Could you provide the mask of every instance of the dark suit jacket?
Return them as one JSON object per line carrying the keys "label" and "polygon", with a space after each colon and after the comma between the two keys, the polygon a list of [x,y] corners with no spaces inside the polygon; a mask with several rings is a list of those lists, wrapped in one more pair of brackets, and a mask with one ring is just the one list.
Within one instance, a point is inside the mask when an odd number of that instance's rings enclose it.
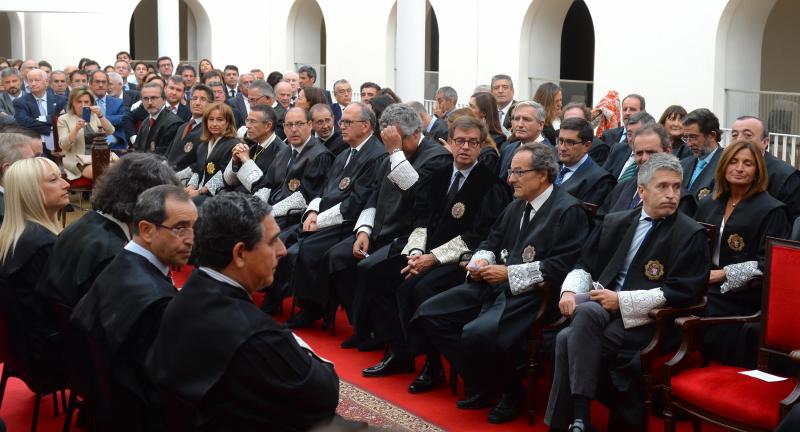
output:
{"label": "dark suit jacket", "polygon": [[[448,131],[447,120],[441,119],[434,117],[434,123],[430,131],[425,130],[424,135],[430,138],[439,143],[439,139],[447,140],[449,132]],[[427,124],[423,127],[427,129]]]}
{"label": "dark suit jacket", "polygon": [[[624,129],[624,127],[619,127],[607,130],[602,134],[601,139],[609,144],[613,149],[613,145],[620,142]],[[627,139],[624,141],[627,142]]]}
{"label": "dark suit jacket", "polygon": [[127,83],[127,85],[130,92],[130,90],[137,91],[138,89],[138,88],[137,84],[131,83]]}
{"label": "dark suit jacket", "polygon": [[48,89],[47,96],[47,116],[48,120],[44,122],[37,120],[40,114],[37,102],[35,98],[32,94],[28,93],[21,97],[14,100],[13,104],[15,111],[14,115],[17,123],[22,126],[35,131],[41,135],[49,135],[52,131],[52,117],[61,113],[66,105],[66,99],[62,96],[58,96]]}
{"label": "dark suit jacket", "polygon": [[127,91],[123,91],[122,95],[122,99],[129,111],[133,104],[140,100],[140,92],[137,90],[131,90]]}
{"label": "dark suit jacket", "polygon": [[181,119],[167,109],[162,109],[151,130],[149,123],[149,117],[143,121],[138,131],[135,146],[136,150],[142,152],[154,152],[161,155],[165,155],[168,148],[175,136],[176,131],[182,123]]}
{"label": "dark suit jacket", "polygon": [[14,117],[15,111],[11,97],[8,93],[4,92],[0,92],[0,112],[3,112]]}
{"label": "dark suit jacket", "polygon": [[712,158],[689,188],[689,183],[698,160],[696,156],[692,156],[681,161],[683,168],[683,179],[682,183],[684,188],[688,188],[688,193],[695,197],[698,202],[705,196],[712,192],[715,184],[715,173],[718,162],[722,153],[723,149],[719,147]]}
{"label": "dark suit jacket", "polygon": [[245,98],[243,94],[239,92],[235,97],[231,98],[230,97],[226,99],[225,103],[233,108],[237,109],[246,116],[247,114],[247,108],[245,104],[244,99]]}
{"label": "dark suit jacket", "polygon": [[274,129],[279,138],[285,141],[286,137],[284,129],[284,122],[285,116],[287,109],[283,107],[280,103],[277,103],[274,108],[276,112],[277,116],[277,124]]}
{"label": "dark suit jacket", "polygon": [[[510,168],[514,153],[520,145],[520,141],[514,141],[503,146],[500,157],[500,163],[498,175],[504,181],[507,177],[507,172]],[[553,150],[556,160],[558,160],[558,156],[555,148],[545,137],[542,143],[550,146]]]}
{"label": "dark suit jacket", "polygon": [[773,197],[786,204],[793,219],[800,215],[800,171],[781,160],[766,152],[765,161],[769,180],[768,187],[768,191]]}
{"label": "dark suit jacket", "polygon": [[339,104],[334,100],[330,105],[330,107],[333,113],[335,130],[339,131],[340,129],[339,122],[341,119],[342,114],[342,110]]}
{"label": "dark suit jacket", "polygon": [[349,147],[349,145],[343,141],[340,131],[335,130],[333,134],[325,141],[321,141],[334,156],[336,156],[343,151]]}
{"label": "dark suit jacket", "polygon": [[124,129],[125,125],[125,118],[128,111],[122,99],[108,95],[105,98],[106,107],[105,112],[105,116],[114,127],[115,131],[113,135],[116,138],[117,142],[113,149],[117,150],[126,149],[128,148],[128,138]]}
{"label": "dark suit jacket", "polygon": [[503,126],[506,130],[511,131],[511,115],[515,106],[516,105],[518,101],[514,100],[512,100],[511,105],[507,113],[504,118],[503,122]]}
{"label": "dark suit jacket", "polygon": [[178,172],[192,165],[196,160],[196,152],[197,148],[200,144],[200,136],[202,132],[202,125],[195,125],[186,137],[183,136],[186,128],[189,124],[189,120],[179,126],[169,147],[166,154],[168,162],[173,169]]}
{"label": "dark suit jacket", "polygon": [[606,197],[616,184],[616,179],[594,162],[589,156],[567,180],[561,183],[561,189],[574,196],[584,202],[600,205],[603,203]]}
{"label": "dark suit jacket", "polygon": [[627,142],[623,143],[619,143],[611,144],[611,147],[609,155],[603,166],[607,171],[611,173],[614,178],[618,179],[626,162],[630,156],[632,151]]}

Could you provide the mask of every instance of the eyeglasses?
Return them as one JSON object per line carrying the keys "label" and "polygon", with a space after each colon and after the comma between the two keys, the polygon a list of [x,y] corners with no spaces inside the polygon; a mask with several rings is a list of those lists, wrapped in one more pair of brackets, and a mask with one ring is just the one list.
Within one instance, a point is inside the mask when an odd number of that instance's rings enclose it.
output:
{"label": "eyeglasses", "polygon": [[284,124],[285,128],[290,129],[300,128],[306,125],[309,122],[296,122],[292,123],[286,123]]}
{"label": "eyeglasses", "polygon": [[534,169],[521,170],[519,169],[513,170],[515,169],[508,169],[507,173],[509,177],[513,176],[518,178],[525,174],[525,173],[535,171]]}
{"label": "eyeglasses", "polygon": [[690,141],[695,142],[699,139],[701,135],[697,134],[691,134],[687,135],[682,135],[681,140],[685,143],[689,143]]}
{"label": "eyeglasses", "polygon": [[452,140],[454,144],[458,147],[461,147],[465,145],[463,144],[468,144],[470,148],[474,148],[480,145],[481,141],[477,139],[473,139],[457,138]]}
{"label": "eyeglasses", "polygon": [[365,123],[368,121],[364,120],[354,120],[356,121],[350,120],[341,120],[340,119],[339,124],[341,128],[348,128],[354,123]]}
{"label": "eyeglasses", "polygon": [[578,144],[582,144],[584,142],[580,141],[567,139],[558,138],[557,141],[557,145],[573,146]]}
{"label": "eyeglasses", "polygon": [[155,224],[156,227],[166,229],[170,231],[178,237],[182,238],[186,238],[193,235],[193,227],[172,227],[159,224]]}

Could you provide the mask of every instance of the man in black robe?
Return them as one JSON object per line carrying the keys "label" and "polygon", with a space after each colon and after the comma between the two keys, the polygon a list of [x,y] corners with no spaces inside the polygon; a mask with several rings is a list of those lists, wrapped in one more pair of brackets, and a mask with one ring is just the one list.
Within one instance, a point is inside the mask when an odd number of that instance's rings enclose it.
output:
{"label": "man in black robe", "polygon": [[769,176],[768,191],[772,196],[787,205],[792,221],[800,215],[800,171],[768,152],[769,142],[769,132],[765,124],[761,119],[751,116],[743,116],[736,119],[732,126],[732,136],[734,140],[741,138],[757,140],[763,150],[767,171]]}
{"label": "man in black robe", "polygon": [[266,105],[252,105],[246,121],[246,143],[238,143],[233,147],[232,156],[225,169],[223,178],[226,190],[247,193],[255,192],[254,185],[262,179],[268,172],[278,153],[288,147],[274,132],[274,128],[277,123],[277,117],[274,109]]}
{"label": "man in black robe", "polygon": [[586,120],[579,118],[570,118],[563,121],[560,127],[557,148],[560,166],[555,185],[584,202],[599,205],[603,203],[606,196],[616,184],[614,177],[596,163],[588,154],[592,141],[593,134],[591,124]]}
{"label": "man in black robe", "polygon": [[189,167],[197,161],[196,151],[201,142],[202,126],[202,117],[206,107],[213,102],[213,94],[210,88],[203,85],[199,85],[193,88],[191,97],[189,101],[189,106],[192,114],[192,118],[178,128],[167,152],[168,163],[176,171],[177,175],[182,181],[187,182],[191,177],[193,170]]}
{"label": "man in black robe", "polygon": [[553,431],[592,431],[588,408],[592,399],[598,399],[608,404],[611,411],[609,430],[636,431],[646,426],[647,417],[637,364],[639,351],[651,341],[654,330],[648,311],[658,307],[685,307],[696,303],[708,278],[710,261],[707,237],[703,227],[677,209],[681,189],[682,167],[672,154],[653,154],[640,169],[638,176],[639,193],[643,202],[642,208],[612,213],[603,218],[587,240],[580,261],[563,282],[559,307],[561,313],[573,319],[570,325],[556,336],[555,369],[545,420]]}
{"label": "man in black robe", "polygon": [[348,148],[348,144],[344,142],[340,131],[335,128],[334,121],[334,117],[330,105],[322,104],[316,104],[310,108],[310,115],[315,135],[318,140],[323,143],[328,150],[335,156]]}
{"label": "man in black robe", "polygon": [[[341,120],[343,137],[350,147],[336,158],[329,171],[321,194],[311,200],[304,214],[299,241],[289,248],[287,262],[294,270],[280,273],[291,275],[291,288],[298,305],[303,309],[288,322],[289,326],[305,327],[323,317],[324,308],[328,303],[328,290],[317,290],[320,263],[325,252],[350,234],[357,219],[366,205],[373,188],[377,186],[376,176],[379,165],[387,156],[384,146],[373,134],[376,121],[375,116],[370,107],[361,103],[352,103],[346,107]],[[278,276],[276,283],[281,282]]]}
{"label": "man in black robe", "polygon": [[[317,286],[320,291],[330,289],[334,299],[327,305],[333,310],[339,302],[344,306],[355,329],[354,335],[342,345],[347,348],[358,347],[363,350],[383,348],[389,337],[389,331],[383,324],[385,320],[379,309],[370,307],[374,296],[384,291],[383,284],[396,285],[403,279],[399,271],[406,265],[406,259],[400,254],[412,230],[414,218],[414,205],[422,186],[429,181],[431,173],[452,164],[452,156],[441,144],[422,136],[422,122],[412,107],[402,104],[392,104],[383,112],[380,123],[381,137],[390,156],[381,162],[376,174],[377,186],[373,190],[355,225],[355,232],[336,244],[323,256]],[[375,339],[368,341],[374,326]]]}
{"label": "man in black robe", "polygon": [[142,106],[148,113],[147,117],[142,121],[136,135],[136,142],[132,144],[132,148],[139,152],[153,152],[161,155],[165,155],[176,134],[177,129],[185,122],[166,108],[165,101],[166,95],[162,86],[156,83],[146,83],[141,90]]}
{"label": "man in black robe", "polygon": [[90,288],[98,276],[130,239],[130,224],[132,220],[132,212],[139,194],[149,188],[163,184],[180,185],[179,181],[162,157],[150,154],[134,154],[125,155],[108,169],[96,182],[92,199],[93,209],[61,232],[54,246],[52,254],[37,286],[37,291],[48,301],[74,307]]}
{"label": "man in black robe", "polygon": [[455,119],[449,143],[454,153],[454,163],[431,172],[431,179],[420,187],[413,211],[415,215],[414,228],[402,252],[406,266],[400,271],[407,279],[400,283],[382,283],[376,299],[367,307],[375,316],[380,315],[390,334],[391,349],[387,351],[381,362],[364,370],[363,375],[369,377],[385,376],[408,370],[416,353],[424,351],[427,355],[427,360],[420,374],[409,387],[411,394],[428,391],[443,383],[444,375],[439,353],[428,346],[421,348],[414,346],[418,338],[409,332],[409,320],[420,304],[429,298],[464,281],[465,270],[459,262],[462,255],[474,249],[487,237],[490,228],[511,198],[506,184],[497,178],[494,172],[479,162],[480,144],[489,134],[483,121],[468,117]]}
{"label": "man in black robe", "polygon": [[197,217],[197,211],[189,196],[180,186],[160,185],[147,190],[140,195],[133,213],[133,238],[100,274],[88,292],[73,310],[72,320],[80,330],[92,336],[103,349],[109,360],[111,391],[111,417],[116,427],[129,431],[162,430],[161,409],[156,393],[147,376],[144,366],[144,359],[159,328],[161,317],[168,303],[177,292],[171,279],[170,266],[185,265],[191,253],[193,241],[193,227]]}
{"label": "man in black robe", "polygon": [[146,366],[152,380],[167,396],[191,403],[197,412],[193,423],[200,430],[273,431],[304,431],[333,418],[338,401],[338,378],[331,363],[320,358],[298,337],[258,309],[252,302],[252,294],[261,287],[271,285],[275,266],[287,251],[278,236],[279,228],[270,214],[270,206],[254,196],[232,193],[209,198],[203,205],[195,230],[195,253],[199,266],[165,310],[159,331],[146,360]]}
{"label": "man in black robe", "polygon": [[507,206],[466,267],[472,280],[448,290],[422,303],[412,321],[462,374],[465,385],[465,398],[457,402],[457,408],[476,409],[492,405],[495,395],[502,394],[488,415],[489,423],[503,423],[515,419],[523,396],[521,378],[516,371],[523,362],[523,344],[542,304],[540,289],[548,289],[540,283],[547,282],[551,290],[550,299],[554,299],[564,277],[578,259],[583,242],[588,234],[589,218],[580,201],[552,184],[556,177],[557,169],[551,146],[537,143],[520,147],[512,159],[509,178],[516,200]]}
{"label": "man in black robe", "polygon": [[719,145],[721,135],[718,118],[708,109],[702,108],[691,111],[683,120],[684,136],[687,144],[692,152],[693,156],[683,159],[681,163],[683,170],[683,186],[698,202],[713,191],[715,180],[715,173],[722,149]]}

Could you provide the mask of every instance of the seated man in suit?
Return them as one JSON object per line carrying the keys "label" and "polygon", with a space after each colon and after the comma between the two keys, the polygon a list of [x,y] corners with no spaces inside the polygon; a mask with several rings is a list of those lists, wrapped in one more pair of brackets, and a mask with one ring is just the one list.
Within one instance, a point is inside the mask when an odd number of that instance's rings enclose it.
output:
{"label": "seated man in suit", "polygon": [[764,154],[765,162],[769,178],[768,191],[772,196],[786,204],[793,219],[800,216],[800,171],[782,160],[777,158],[767,151],[769,146],[769,131],[763,120],[753,116],[743,116],[736,119],[731,127],[733,140],[744,138],[757,140]]}
{"label": "seated man in suit", "polygon": [[465,398],[455,404],[461,409],[477,409],[492,405],[497,393],[502,395],[487,416],[490,423],[503,423],[515,419],[523,396],[523,389],[517,366],[524,363],[522,345],[542,303],[540,292],[542,282],[549,283],[550,299],[554,299],[566,274],[574,267],[589,229],[589,219],[580,201],[554,185],[557,167],[551,146],[542,143],[524,144],[515,151],[508,177],[516,199],[506,207],[467,266],[471,280],[437,295],[422,303],[412,321],[461,373],[465,384]]}
{"label": "seated man in suit", "polygon": [[602,136],[602,140],[608,143],[613,150],[617,143],[626,143],[628,140],[627,127],[630,116],[638,112],[645,111],[645,100],[643,96],[636,94],[628,94],[623,100],[621,113],[623,124],[622,126],[605,131]]}
{"label": "seated man in suit", "polygon": [[170,275],[170,266],[185,266],[191,254],[193,242],[193,227],[197,218],[197,211],[189,196],[181,187],[173,185],[159,185],[144,191],[139,197],[133,210],[132,239],[98,276],[92,287],[73,310],[72,320],[80,329],[100,343],[109,355],[112,390],[112,410],[114,423],[127,425],[126,430],[157,430],[162,426],[161,411],[155,388],[149,383],[143,361],[158,330],[164,309],[177,292]]}
{"label": "seated man in suit", "polygon": [[254,76],[250,73],[243,73],[238,78],[238,90],[233,97],[228,97],[225,102],[246,116],[250,113],[249,90],[250,85],[254,80]]}
{"label": "seated man in suit", "polygon": [[335,81],[333,85],[335,101],[331,105],[332,110],[334,117],[334,124],[336,129],[340,130],[339,122],[343,115],[344,110],[352,103],[352,87],[346,79],[340,79]]}
{"label": "seated man in suit", "polygon": [[307,430],[333,419],[339,398],[339,381],[332,364],[318,357],[304,341],[263,313],[253,303],[251,297],[256,290],[271,284],[276,264],[287,252],[278,236],[279,228],[270,214],[270,206],[254,196],[233,193],[220,195],[207,200],[201,208],[195,231],[195,254],[199,266],[165,310],[158,333],[146,360],[149,375],[157,386],[197,407],[194,426],[201,430],[272,431],[290,431]]}
{"label": "seated man in suit", "polygon": [[[604,141],[593,135],[592,138],[592,143],[589,149],[588,154],[598,165],[602,167],[607,159],[610,151],[610,146]],[[562,122],[567,119],[576,117],[581,118],[587,121],[591,121],[591,110],[582,103],[571,102],[563,107],[561,120]]]}
{"label": "seated man in suit", "polygon": [[561,166],[555,184],[565,191],[571,194],[583,202],[601,205],[604,201],[606,196],[616,184],[615,179],[606,171],[594,162],[589,156],[588,152],[591,145],[593,133],[591,123],[581,118],[568,118],[561,123],[557,147],[559,159]]}
{"label": "seated man in suit", "polygon": [[429,298],[464,281],[464,270],[459,261],[462,254],[475,249],[486,236],[502,210],[511,201],[508,187],[484,164],[478,163],[481,146],[469,144],[484,142],[488,134],[485,124],[477,119],[465,116],[454,120],[450,145],[454,150],[454,163],[441,168],[431,174],[431,179],[420,187],[414,210],[415,215],[414,228],[402,253],[405,257],[405,267],[399,272],[407,278],[402,282],[382,283],[375,299],[367,308],[382,316],[383,325],[389,330],[391,349],[387,350],[381,362],[364,370],[362,374],[367,377],[385,376],[413,369],[413,360],[418,351],[427,354],[425,366],[409,388],[410,393],[419,393],[431,390],[444,382],[444,373],[439,353],[430,347],[416,347],[417,338],[409,327],[409,321],[419,305]]}
{"label": "seated man in suit", "polygon": [[718,119],[709,109],[702,108],[691,111],[683,120],[684,134],[684,140],[692,152],[693,156],[686,158],[681,161],[683,168],[683,183],[689,194],[699,201],[713,191],[715,174],[718,161],[722,152],[719,143],[721,136]]}
{"label": "seated man in suit", "polygon": [[165,107],[165,91],[158,83],[151,82],[144,85],[141,91],[142,105],[148,114],[140,126],[132,146],[139,152],[151,152],[162,155],[166,153],[175,136],[177,130],[183,122],[180,118]]}
{"label": "seated man in suit", "polygon": [[277,116],[274,109],[266,105],[255,105],[251,108],[246,120],[247,134],[245,143],[238,143],[233,147],[232,156],[224,171],[223,178],[226,189],[246,193],[255,193],[254,185],[260,181],[267,173],[275,160],[277,154],[287,147],[286,143],[281,140],[274,132],[274,128],[277,123]]}
{"label": "seated man in suit", "polygon": [[98,70],[90,73],[89,78],[89,87],[96,98],[96,104],[100,109],[101,113],[105,116],[115,129],[114,134],[106,137],[106,140],[112,150],[124,150],[128,148],[127,134],[124,129],[124,120],[128,110],[121,99],[113,96],[109,97],[108,91],[110,83],[109,78],[107,73]]}
{"label": "seated man in suit", "polygon": [[14,119],[15,111],[13,101],[25,94],[22,91],[22,79],[17,69],[9,67],[0,71],[0,80],[3,86],[3,92],[0,92],[0,118],[2,123],[17,123]]}
{"label": "seated man in suit", "polygon": [[512,133],[518,140],[503,146],[500,157],[501,161],[498,174],[501,179],[505,180],[515,151],[523,145],[530,143],[544,143],[550,146],[555,157],[556,155],[556,150],[553,143],[550,143],[541,133],[543,129],[546,113],[544,107],[535,101],[523,101],[517,103],[511,113],[512,123]]}
{"label": "seated man in suit", "polygon": [[180,118],[182,122],[188,121],[192,117],[191,112],[185,103],[185,85],[181,76],[177,75],[173,75],[167,80],[165,90],[166,101],[165,108]]}
{"label": "seated man in suit", "polygon": [[213,94],[210,88],[204,85],[198,85],[193,89],[192,96],[188,104],[192,114],[192,118],[180,126],[177,130],[167,152],[167,160],[170,166],[176,171],[178,178],[185,182],[190,179],[193,171],[192,166],[197,161],[196,151],[201,142],[202,126],[202,120],[204,111],[213,102]]}
{"label": "seated man in suit", "polygon": [[637,128],[647,124],[653,124],[657,122],[650,114],[644,111],[640,111],[631,115],[628,119],[625,129],[626,134],[624,142],[617,143],[612,146],[609,156],[605,163],[604,168],[612,174],[616,178],[618,183],[626,180],[632,177],[636,169],[632,144],[632,134]]}
{"label": "seated man in suit", "polygon": [[348,147],[341,136],[341,132],[336,129],[334,125],[333,114],[329,105],[317,104],[310,108],[311,119],[315,135],[318,140],[323,143],[328,150],[336,156]]}
{"label": "seated man in suit", "polygon": [[4,196],[5,192],[3,180],[4,174],[12,164],[18,160],[32,158],[34,157],[34,153],[29,143],[30,139],[23,135],[15,133],[0,133],[0,223],[2,223],[5,212],[5,205]]}
{"label": "seated man in suit", "polygon": [[[206,85],[211,88],[215,98],[215,102],[225,103],[226,101],[225,85],[220,82],[213,81],[206,84]],[[237,108],[229,105],[232,110],[235,122],[235,130],[245,125],[246,115],[241,111]]]}
{"label": "seated man in suit", "polygon": [[[707,237],[704,229],[687,215],[677,211],[683,172],[677,158],[667,153],[653,154],[638,173],[638,191],[642,199],[642,208],[609,214],[596,227],[585,244],[580,261],[564,280],[559,307],[562,314],[573,319],[570,325],[556,336],[554,380],[551,389],[545,420],[552,430],[578,432],[593,430],[589,414],[590,401],[597,398],[609,404],[611,415],[609,430],[639,430],[648,419],[637,375],[638,352],[649,343],[655,329],[647,312],[656,307],[684,307],[696,303],[708,278],[710,257]],[[624,404],[612,401],[626,400]]]}
{"label": "seated man in suit", "polygon": [[429,114],[422,103],[415,101],[408,103],[418,114],[423,124],[423,135],[434,140],[440,144],[448,138],[448,131],[447,122]]}
{"label": "seated man in suit", "polygon": [[48,87],[48,79],[46,73],[38,69],[34,69],[28,72],[28,83],[30,87],[30,92],[14,100],[13,104],[15,111],[14,117],[17,123],[21,126],[35,131],[40,134],[45,145],[45,155],[49,156],[54,149],[53,128],[53,116],[59,115],[63,111],[67,100],[62,96],[55,95]]}

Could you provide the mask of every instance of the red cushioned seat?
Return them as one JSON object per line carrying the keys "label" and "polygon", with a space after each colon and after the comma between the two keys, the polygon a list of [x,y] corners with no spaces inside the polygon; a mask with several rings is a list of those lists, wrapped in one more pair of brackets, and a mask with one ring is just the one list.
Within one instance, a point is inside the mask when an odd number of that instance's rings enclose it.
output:
{"label": "red cushioned seat", "polygon": [[85,177],[80,177],[78,178],[67,182],[70,184],[70,188],[91,188],[92,186],[92,180]]}
{"label": "red cushioned seat", "polygon": [[671,378],[672,394],[690,403],[712,413],[743,423],[766,429],[774,429],[779,421],[779,411],[780,401],[790,394],[795,386],[795,378],[779,382],[769,383],[738,373],[747,369],[725,366],[714,366],[705,368],[691,369]]}
{"label": "red cushioned seat", "polygon": [[[653,360],[651,373],[653,382],[661,382],[664,376],[665,368],[665,363],[672,359],[676,353],[671,353],[658,356]],[[689,362],[681,367],[680,371],[688,369],[700,367],[702,364],[702,354],[698,351],[690,353],[690,358],[686,361]]]}

